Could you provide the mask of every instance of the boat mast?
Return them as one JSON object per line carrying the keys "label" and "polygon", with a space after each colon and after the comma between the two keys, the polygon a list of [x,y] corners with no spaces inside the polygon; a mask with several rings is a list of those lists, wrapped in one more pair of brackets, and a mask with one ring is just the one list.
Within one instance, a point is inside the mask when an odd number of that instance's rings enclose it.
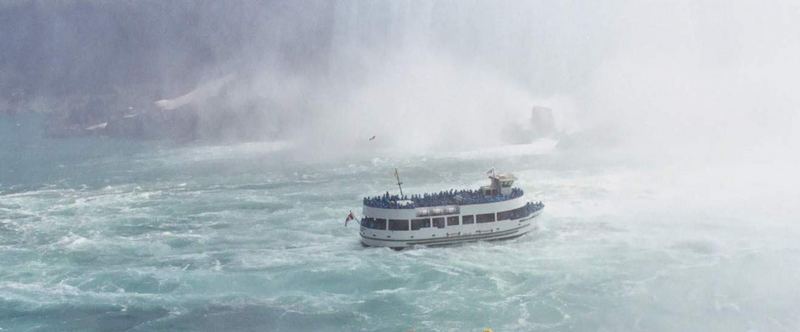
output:
{"label": "boat mast", "polygon": [[397,182],[398,187],[399,187],[401,199],[404,196],[402,190],[402,182],[401,182],[399,177],[399,173],[396,167],[395,170],[395,175]]}

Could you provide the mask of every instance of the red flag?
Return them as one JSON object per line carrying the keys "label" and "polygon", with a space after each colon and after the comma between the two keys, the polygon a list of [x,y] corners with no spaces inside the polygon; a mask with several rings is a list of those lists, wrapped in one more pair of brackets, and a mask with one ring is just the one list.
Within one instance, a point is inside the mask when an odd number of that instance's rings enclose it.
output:
{"label": "red flag", "polygon": [[347,226],[348,222],[351,220],[355,219],[355,216],[352,211],[350,211],[346,218],[345,222],[345,226]]}

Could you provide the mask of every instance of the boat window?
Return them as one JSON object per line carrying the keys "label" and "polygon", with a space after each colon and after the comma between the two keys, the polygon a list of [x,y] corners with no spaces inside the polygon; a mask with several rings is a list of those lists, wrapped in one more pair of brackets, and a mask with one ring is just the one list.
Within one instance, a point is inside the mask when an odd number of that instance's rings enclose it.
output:
{"label": "boat window", "polygon": [[512,214],[513,210],[508,210],[510,211],[506,211],[498,212],[497,215],[497,220],[500,221],[505,220],[512,219]]}
{"label": "boat window", "polygon": [[488,214],[480,214],[476,215],[476,222],[479,223],[494,222],[495,220],[495,215],[494,213],[490,213]]}
{"label": "boat window", "polygon": [[444,228],[445,226],[445,218],[441,217],[436,217],[438,218],[432,218],[432,222],[434,227],[440,228]]}
{"label": "boat window", "polygon": [[474,216],[472,215],[465,215],[463,216],[462,217],[462,224],[473,224],[474,222]]}
{"label": "boat window", "polygon": [[524,206],[517,209],[513,210],[513,217],[514,219],[526,217],[529,215],[530,215],[530,211],[528,207],[526,206]]}
{"label": "boat window", "polygon": [[409,225],[408,220],[396,220],[392,219],[394,220],[389,220],[389,230],[398,231],[405,231],[409,230]]}
{"label": "boat window", "polygon": [[427,219],[412,219],[411,222],[411,230],[418,230],[422,228],[429,228],[431,225],[430,219],[425,218]]}
{"label": "boat window", "polygon": [[371,218],[366,218],[366,217],[361,219],[360,225],[367,228],[371,228]]}
{"label": "boat window", "polygon": [[386,229],[386,219],[379,219],[367,217],[366,217],[361,220],[361,225],[366,228],[384,230]]}
{"label": "boat window", "polygon": [[451,217],[447,217],[447,225],[450,226],[459,225],[459,220],[458,216],[449,216]]}
{"label": "boat window", "polygon": [[511,210],[500,212],[496,215],[498,220],[502,220],[517,219],[523,217],[525,213],[526,207],[523,206],[523,207]]}
{"label": "boat window", "polygon": [[498,220],[518,219],[521,218],[528,216],[530,214],[529,210],[527,206],[524,206],[519,208],[511,210],[500,212],[498,214]]}

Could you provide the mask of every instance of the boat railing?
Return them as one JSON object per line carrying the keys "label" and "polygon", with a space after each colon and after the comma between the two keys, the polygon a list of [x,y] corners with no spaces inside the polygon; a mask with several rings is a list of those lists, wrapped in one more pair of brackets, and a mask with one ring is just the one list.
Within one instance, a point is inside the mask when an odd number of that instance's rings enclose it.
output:
{"label": "boat railing", "polygon": [[421,207],[428,207],[454,205],[460,205],[479,204],[497,202],[513,199],[523,196],[524,192],[518,188],[512,188],[508,195],[485,195],[481,190],[453,190],[443,191],[436,193],[431,193],[407,195],[391,195],[387,192],[386,194],[380,196],[366,197],[362,200],[365,206],[376,208],[393,209],[411,209]]}

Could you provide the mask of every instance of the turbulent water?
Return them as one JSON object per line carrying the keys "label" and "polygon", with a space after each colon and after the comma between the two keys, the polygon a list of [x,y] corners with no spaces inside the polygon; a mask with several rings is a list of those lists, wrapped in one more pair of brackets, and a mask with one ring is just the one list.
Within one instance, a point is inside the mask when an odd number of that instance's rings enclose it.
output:
{"label": "turbulent water", "polygon": [[[384,151],[372,156],[325,162],[304,162],[265,143],[221,146],[176,146],[155,142],[138,143],[97,138],[49,140],[26,135],[26,123],[2,120],[0,155],[0,331],[104,330],[405,331],[478,331],[487,326],[499,331],[564,330],[710,331],[791,330],[800,329],[800,247],[796,222],[797,191],[792,184],[771,180],[776,172],[791,170],[790,165],[754,163],[719,166],[623,162],[620,154],[564,152],[532,153],[524,147],[438,155],[390,157]],[[397,251],[361,247],[356,227],[342,225],[348,210],[359,211],[360,197],[394,190],[392,172],[398,166],[409,193],[482,185],[483,172],[492,166],[515,173],[528,196],[548,204],[535,232],[515,240]]]}

